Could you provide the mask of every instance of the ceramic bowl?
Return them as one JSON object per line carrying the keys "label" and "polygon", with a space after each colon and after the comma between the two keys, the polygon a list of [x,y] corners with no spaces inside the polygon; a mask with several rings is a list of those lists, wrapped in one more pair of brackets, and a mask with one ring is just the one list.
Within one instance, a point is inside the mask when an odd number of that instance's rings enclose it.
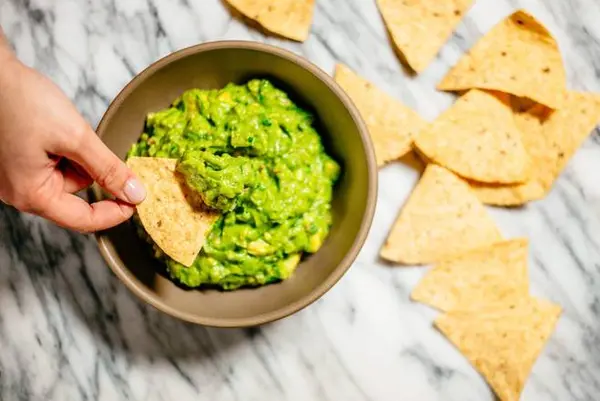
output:
{"label": "ceramic bowl", "polygon": [[[98,128],[98,134],[111,150],[124,159],[128,150],[141,134],[147,113],[167,107],[185,90],[192,88],[220,88],[231,82],[242,83],[254,77],[268,78],[285,91],[301,106],[315,112],[318,128],[328,152],[342,165],[343,173],[334,191],[333,210],[334,222],[327,240],[317,253],[304,258],[291,278],[282,282],[256,288],[241,289],[229,292],[214,290],[183,289],[168,279],[161,264],[152,258],[148,245],[139,238],[131,221],[109,230],[96,234],[100,250],[110,267],[129,289],[146,302],[169,315],[198,324],[221,327],[243,327],[259,325],[285,317],[312,303],[329,290],[349,268],[364,243],[372,221],[376,202],[377,184],[377,171],[373,148],[365,125],[352,102],[330,76],[305,59],[288,51],[261,43],[238,41],[205,43],[175,52],[157,61],[134,78],[111,103]],[[96,185],[91,188],[92,201],[105,196]]]}

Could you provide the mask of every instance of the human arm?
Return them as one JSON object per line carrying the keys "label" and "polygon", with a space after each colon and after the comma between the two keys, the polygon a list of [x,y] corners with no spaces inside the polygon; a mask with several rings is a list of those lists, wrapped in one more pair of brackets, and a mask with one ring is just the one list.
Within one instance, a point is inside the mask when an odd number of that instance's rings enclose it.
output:
{"label": "human arm", "polygon": [[[114,226],[128,219],[134,212],[134,206],[145,198],[145,189],[123,162],[106,147],[62,91],[47,78],[19,61],[14,54],[0,28],[0,200],[22,211],[32,213],[48,219],[61,226],[83,232],[93,232]],[[94,181],[115,196],[117,200],[105,200],[90,204],[74,194],[88,186]]]}

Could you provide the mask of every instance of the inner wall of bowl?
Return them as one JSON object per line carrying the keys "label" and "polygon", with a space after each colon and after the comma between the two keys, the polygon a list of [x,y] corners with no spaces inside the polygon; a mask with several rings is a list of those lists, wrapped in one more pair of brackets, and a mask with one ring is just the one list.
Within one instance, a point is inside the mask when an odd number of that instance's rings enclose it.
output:
{"label": "inner wall of bowl", "polygon": [[316,254],[306,258],[288,281],[255,289],[244,289],[232,292],[222,292],[214,290],[183,290],[157,272],[163,268],[150,257],[145,243],[138,238],[132,224],[125,224],[107,232],[104,239],[117,264],[123,266],[125,276],[144,291],[151,299],[199,318],[222,319],[238,319],[278,311],[302,300],[332,276],[352,246],[360,227],[367,204],[368,170],[364,147],[358,130],[349,112],[326,84],[311,73],[293,62],[275,55],[248,49],[216,49],[186,57],[165,66],[140,84],[122,102],[119,109],[103,124],[102,133],[104,142],[122,158],[141,133],[146,113],[166,107],[185,90],[192,88],[220,88],[230,82],[243,83],[253,77],[270,78],[303,107],[307,107],[317,115],[320,132],[328,152],[342,165],[343,174],[334,192],[334,223],[330,234],[324,245]]}

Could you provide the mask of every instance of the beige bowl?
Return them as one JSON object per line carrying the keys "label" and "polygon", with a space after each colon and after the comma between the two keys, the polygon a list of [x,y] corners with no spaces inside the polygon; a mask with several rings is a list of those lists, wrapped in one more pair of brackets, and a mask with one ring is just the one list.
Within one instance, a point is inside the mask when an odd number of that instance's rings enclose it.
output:
{"label": "beige bowl", "polygon": [[[317,115],[320,132],[327,150],[342,166],[343,174],[334,191],[333,211],[334,221],[330,234],[321,249],[315,254],[305,258],[289,280],[263,287],[225,292],[214,290],[186,290],[177,286],[164,275],[164,267],[151,257],[147,244],[139,239],[131,221],[97,235],[100,250],[112,270],[137,296],[165,313],[187,321],[210,326],[227,327],[253,326],[276,320],[294,313],[318,299],[338,281],[355,259],[365,240],[373,218],[377,189],[377,172],[373,149],[367,130],[356,109],[347,96],[328,75],[305,59],[282,49],[254,42],[230,41],[201,44],[173,53],[153,64],[133,79],[111,103],[98,128],[98,134],[109,148],[122,158],[141,133],[147,113],[166,107],[185,90],[192,88],[220,88],[231,82],[241,83],[253,77],[266,77],[286,91],[301,105],[311,110]],[[93,186],[91,194],[94,201],[104,196],[98,186]]]}

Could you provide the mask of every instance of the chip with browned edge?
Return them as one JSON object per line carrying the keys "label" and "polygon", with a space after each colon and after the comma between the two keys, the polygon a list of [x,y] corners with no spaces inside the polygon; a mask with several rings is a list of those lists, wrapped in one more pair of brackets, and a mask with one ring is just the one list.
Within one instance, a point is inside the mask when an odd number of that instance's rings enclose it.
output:
{"label": "chip with browned edge", "polygon": [[368,127],[375,149],[378,166],[382,166],[386,163],[399,158],[411,150],[413,138],[427,122],[414,111],[376,87],[370,82],[359,76],[346,66],[338,63],[335,70],[335,80],[347,93],[355,104]]}
{"label": "chip with browned edge", "polygon": [[508,95],[501,93],[494,93],[473,89],[461,97],[447,110],[428,126],[423,129],[415,139],[415,146],[426,158],[451,170],[463,177],[481,182],[496,183],[521,183],[526,181],[530,173],[529,159],[522,141],[521,135],[514,121]]}
{"label": "chip with browned edge", "polygon": [[305,41],[309,34],[312,23],[314,7],[314,0],[226,0],[228,3],[245,16],[255,21],[267,30],[276,34],[298,41]]}
{"label": "chip with browned edge", "polygon": [[413,290],[411,297],[415,301],[423,303],[447,312],[470,311],[499,306],[507,306],[521,299],[529,296],[529,285],[527,268],[528,256],[528,239],[523,238],[509,240],[474,250],[441,262],[428,272]]}
{"label": "chip with browned edge", "polygon": [[525,11],[517,11],[492,28],[483,38],[479,40],[467,54],[463,56],[438,85],[439,90],[464,90],[473,88],[492,89],[528,98],[552,108],[560,108],[566,88],[566,75],[557,43],[545,27]]}
{"label": "chip with browned edge", "polygon": [[458,349],[486,379],[501,401],[518,401],[525,384],[534,364],[552,333],[561,314],[561,307],[545,300],[534,298],[526,298],[521,303],[510,307],[470,313],[454,313],[441,315],[434,324]]}
{"label": "chip with browned edge", "polygon": [[452,33],[472,4],[474,0],[408,0],[404,1],[392,0],[377,0],[378,6],[393,41],[397,48],[411,68],[417,72],[423,71],[431,62]]}
{"label": "chip with browned edge", "polygon": [[543,198],[552,188],[554,183],[573,155],[594,128],[600,121],[600,94],[568,91],[564,96],[561,109],[552,111],[540,105],[535,105],[526,111],[515,113],[515,120],[522,134],[524,144],[534,166],[530,179],[523,184],[511,185],[489,185],[471,181],[471,186],[481,201],[487,204],[503,206],[514,206],[521,205],[530,201]]}
{"label": "chip with browned edge", "polygon": [[144,229],[161,250],[167,255],[176,261],[186,266],[190,266],[203,246],[208,232],[212,225],[218,217],[218,213],[206,207],[198,195],[186,187],[183,177],[176,173],[177,159],[141,157],[132,157],[127,160],[127,164],[142,182],[146,189],[147,194],[145,200],[137,206],[137,212]]}
{"label": "chip with browned edge", "polygon": [[381,257],[390,261],[406,264],[425,264],[442,260],[455,255],[500,241],[502,237],[496,225],[484,207],[470,189],[467,183],[446,169],[434,164],[428,164],[422,177],[402,209],[380,253]]}

